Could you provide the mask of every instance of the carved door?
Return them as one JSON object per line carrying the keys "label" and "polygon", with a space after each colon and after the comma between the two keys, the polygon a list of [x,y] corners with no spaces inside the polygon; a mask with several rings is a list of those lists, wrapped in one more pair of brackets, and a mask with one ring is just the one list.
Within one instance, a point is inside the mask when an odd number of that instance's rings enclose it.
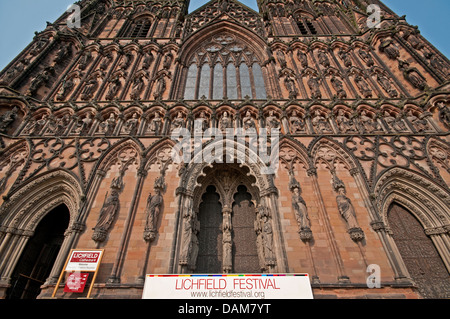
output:
{"label": "carved door", "polygon": [[233,273],[260,273],[260,268],[256,242],[257,240],[256,234],[254,229],[255,215],[256,214],[254,205],[251,200],[252,199],[245,186],[239,186],[234,198],[232,221],[233,227]]}
{"label": "carved door", "polygon": [[221,224],[222,226],[222,206],[219,201],[219,197],[214,186],[209,186],[202,198],[202,203],[200,204],[198,217],[200,224],[200,230],[198,234],[199,248],[196,265],[195,273],[222,273],[222,256],[223,250]]}
{"label": "carved door", "polygon": [[412,278],[418,287],[419,293],[425,298],[450,298],[450,276],[440,256],[431,239],[425,234],[424,230],[419,222],[412,214],[402,207],[396,204],[392,204],[388,215],[389,223],[393,233],[393,237],[405,264]]}

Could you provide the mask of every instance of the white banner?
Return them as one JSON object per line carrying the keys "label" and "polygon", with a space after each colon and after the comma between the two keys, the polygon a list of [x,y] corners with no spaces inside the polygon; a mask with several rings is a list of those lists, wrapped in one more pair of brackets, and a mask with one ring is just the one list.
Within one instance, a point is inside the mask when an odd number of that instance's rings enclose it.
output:
{"label": "white banner", "polygon": [[233,274],[229,275],[147,275],[145,282],[142,299],[238,299],[242,298],[247,299],[313,299],[312,291],[308,274],[266,274],[256,275]]}
{"label": "white banner", "polygon": [[101,260],[103,250],[73,250],[66,266],[65,271],[89,271],[93,272],[96,271]]}

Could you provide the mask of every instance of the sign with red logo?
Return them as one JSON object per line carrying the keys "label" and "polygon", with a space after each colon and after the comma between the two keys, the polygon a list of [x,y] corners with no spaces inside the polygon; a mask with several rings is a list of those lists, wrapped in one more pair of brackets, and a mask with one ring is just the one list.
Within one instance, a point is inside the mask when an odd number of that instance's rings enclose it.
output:
{"label": "sign with red logo", "polygon": [[68,276],[64,290],[64,292],[81,293],[83,292],[89,275],[89,273],[85,273],[73,272]]}
{"label": "sign with red logo", "polygon": [[96,271],[102,254],[101,250],[96,251],[94,250],[90,251],[88,250],[84,251],[80,250],[73,250],[70,257],[66,267],[64,271]]}
{"label": "sign with red logo", "polygon": [[69,273],[64,290],[64,292],[81,293],[83,292],[90,272],[94,273],[87,296],[89,300],[96,279],[103,255],[104,250],[91,250],[87,249],[83,250],[72,249],[68,256],[64,267],[62,270],[52,295],[52,298],[55,298],[59,285],[62,281],[65,273]]}

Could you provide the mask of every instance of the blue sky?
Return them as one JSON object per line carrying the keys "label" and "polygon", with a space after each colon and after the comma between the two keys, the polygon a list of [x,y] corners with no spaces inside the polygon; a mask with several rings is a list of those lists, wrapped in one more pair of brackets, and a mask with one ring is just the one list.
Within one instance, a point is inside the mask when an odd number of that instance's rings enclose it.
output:
{"label": "blue sky", "polygon": [[[42,31],[46,25],[46,21],[54,22],[66,9],[75,0],[0,0],[0,71],[13,59],[32,41],[35,31]],[[450,0],[384,0],[383,2],[395,12],[400,15],[406,15],[407,22],[413,25],[417,25],[422,34],[445,55],[450,59],[450,37],[449,33],[450,27],[450,20],[448,16],[450,12]],[[190,12],[209,2],[206,0],[191,0],[190,7]],[[242,0],[241,2],[246,5],[257,11],[256,0]]]}

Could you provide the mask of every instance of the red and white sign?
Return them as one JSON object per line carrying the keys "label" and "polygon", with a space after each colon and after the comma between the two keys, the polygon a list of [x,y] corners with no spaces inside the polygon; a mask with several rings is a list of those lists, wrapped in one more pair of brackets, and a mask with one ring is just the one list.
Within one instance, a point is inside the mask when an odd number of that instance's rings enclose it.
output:
{"label": "red and white sign", "polygon": [[73,250],[66,266],[65,271],[96,271],[100,262],[103,251],[101,250]]}
{"label": "red and white sign", "polygon": [[223,275],[147,275],[144,287],[143,295],[143,299],[240,299],[244,298],[249,299],[313,299],[312,291],[309,276],[306,274],[260,274],[249,275],[239,274],[225,274]]}
{"label": "red and white sign", "polygon": [[74,272],[69,275],[63,292],[81,293],[83,292],[89,275],[89,273],[84,273]]}

